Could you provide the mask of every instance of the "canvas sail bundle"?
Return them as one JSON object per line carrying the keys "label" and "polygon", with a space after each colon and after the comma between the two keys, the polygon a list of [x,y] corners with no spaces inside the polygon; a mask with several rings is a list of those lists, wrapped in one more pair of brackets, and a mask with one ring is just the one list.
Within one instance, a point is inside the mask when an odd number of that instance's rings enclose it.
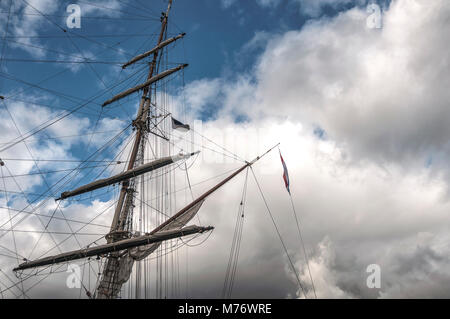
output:
{"label": "canvas sail bundle", "polygon": [[[133,269],[134,262],[143,260],[159,248],[162,242],[160,242],[147,245],[135,247],[129,250],[122,256],[117,259],[117,265],[119,270],[116,275],[117,279],[116,278],[117,287],[121,286],[129,280]],[[195,205],[184,214],[178,218],[173,220],[163,227],[162,232],[178,229],[182,229],[197,213],[201,207],[204,201],[201,201]],[[108,277],[102,280],[99,287],[104,287],[111,279]],[[115,287],[110,287],[113,294],[116,293]],[[108,291],[108,289],[104,289],[101,291]]]}
{"label": "canvas sail bundle", "polygon": [[[165,231],[177,229],[180,229],[186,225],[197,213],[201,207],[204,201],[201,201],[194,206],[190,209],[184,214],[178,218],[173,220],[163,227],[160,231]],[[137,247],[130,250],[130,256],[135,260],[139,261],[144,259],[152,253],[159,247],[161,243],[156,243],[154,244]]]}
{"label": "canvas sail bundle", "polygon": [[104,255],[115,252],[119,253],[125,250],[158,242],[202,232],[207,231],[212,229],[212,227],[206,227],[190,226],[182,229],[175,229],[163,231],[153,234],[149,234],[133,238],[122,240],[93,247],[86,248],[64,253],[54,256],[47,257],[37,260],[24,262],[14,269],[14,271],[27,269],[71,261],[94,256]]}
{"label": "canvas sail bundle", "polygon": [[72,191],[64,192],[61,195],[57,200],[66,199],[66,198],[78,195],[121,182],[125,181],[129,179],[146,173],[168,165],[187,158],[198,153],[199,152],[187,154],[181,154],[173,156],[162,158],[143,165],[137,167],[119,174],[105,179],[101,179],[86,185],[80,187]]}

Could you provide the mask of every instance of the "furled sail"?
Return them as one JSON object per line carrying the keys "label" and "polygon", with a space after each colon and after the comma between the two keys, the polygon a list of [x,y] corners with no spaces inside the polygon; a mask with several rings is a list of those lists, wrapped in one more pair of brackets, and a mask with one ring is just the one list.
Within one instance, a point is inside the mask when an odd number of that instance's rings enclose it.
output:
{"label": "furled sail", "polygon": [[71,197],[95,190],[104,187],[124,181],[129,179],[160,168],[184,159],[186,159],[198,153],[199,152],[193,152],[195,153],[181,154],[167,157],[159,159],[132,169],[116,175],[105,179],[101,179],[86,185],[80,187],[76,189],[71,191],[63,192],[57,200],[65,199]]}
{"label": "furled sail", "polygon": [[[167,231],[171,230],[180,229],[186,225],[197,213],[201,207],[204,201],[199,202],[194,206],[178,218],[173,220],[164,226],[160,231]],[[144,259],[152,253],[159,247],[161,243],[156,243],[148,245],[136,247],[130,250],[130,256],[135,260],[139,261]]]}
{"label": "furled sail", "polygon": [[93,256],[104,255],[109,253],[120,252],[127,249],[159,242],[179,237],[208,231],[214,228],[207,227],[190,226],[182,229],[175,229],[159,232],[156,234],[148,234],[141,236],[94,247],[87,248],[69,252],[32,261],[28,261],[19,265],[17,268],[13,269],[15,271],[49,265],[76,260]]}
{"label": "furled sail", "polygon": [[[122,255],[117,257],[113,263],[105,265],[111,267],[111,271],[106,271],[99,285],[97,292],[97,298],[104,299],[110,298],[112,296],[116,296],[120,290],[122,285],[128,281],[132,273],[134,261],[140,261],[144,259],[154,252],[161,244],[161,242],[157,242],[142,246],[137,246],[129,250]],[[204,200],[196,204],[181,216],[171,221],[163,227],[163,229],[159,230],[156,234],[164,233],[182,229],[197,213],[201,207],[204,201]],[[115,280],[111,280],[111,276],[116,276]]]}

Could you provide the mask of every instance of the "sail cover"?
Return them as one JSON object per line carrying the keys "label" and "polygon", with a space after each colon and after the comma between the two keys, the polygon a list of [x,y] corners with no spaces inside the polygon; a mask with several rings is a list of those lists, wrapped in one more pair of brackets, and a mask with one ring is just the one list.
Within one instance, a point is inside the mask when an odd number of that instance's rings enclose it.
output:
{"label": "sail cover", "polygon": [[59,200],[78,195],[98,189],[104,187],[115,184],[119,182],[125,181],[129,179],[152,171],[157,169],[171,164],[181,160],[186,159],[198,153],[197,151],[193,153],[183,154],[181,153],[177,155],[173,156],[165,157],[137,167],[114,176],[107,178],[98,180],[89,184],[80,187],[74,190],[61,193]]}
{"label": "sail cover", "polygon": [[[160,242],[148,245],[136,247],[129,249],[127,253],[118,259],[116,263],[120,263],[119,267],[115,267],[116,271],[116,275],[113,275],[114,271],[106,272],[107,275],[103,277],[100,283],[98,291],[98,298],[109,298],[112,296],[117,295],[122,285],[129,280],[133,267],[134,261],[140,261],[146,258],[160,246]],[[170,222],[157,232],[179,229],[183,228],[197,213],[201,207],[204,201],[205,200],[199,202],[183,214]],[[112,276],[116,276],[116,281],[114,285],[110,285],[112,281],[110,277]],[[105,266],[108,267],[109,263]]]}
{"label": "sail cover", "polygon": [[[165,231],[169,230],[180,229],[186,225],[197,213],[201,207],[204,201],[201,201],[195,205],[184,214],[175,219],[163,227],[160,231]],[[151,244],[144,246],[136,247],[130,250],[130,256],[135,260],[139,261],[144,259],[156,250],[160,245],[160,243],[154,243],[156,244]]]}

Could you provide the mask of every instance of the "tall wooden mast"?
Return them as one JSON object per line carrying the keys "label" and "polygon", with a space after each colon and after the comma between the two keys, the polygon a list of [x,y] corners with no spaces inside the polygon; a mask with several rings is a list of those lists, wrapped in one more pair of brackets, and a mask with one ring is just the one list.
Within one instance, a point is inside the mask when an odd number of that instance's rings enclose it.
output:
{"label": "tall wooden mast", "polygon": [[[137,130],[135,139],[130,157],[130,160],[127,169],[130,170],[134,167],[139,149],[141,145],[146,127],[146,122],[151,100],[151,96],[150,85],[143,88],[143,93],[141,99],[140,104],[134,125]],[[124,223],[120,221],[125,221],[127,216],[128,211],[127,207],[124,207],[125,198],[128,196],[132,196],[128,190],[129,182],[124,182],[122,187],[117,205],[115,211],[114,218],[112,223],[110,236],[108,236],[108,243],[121,238],[114,235],[117,233],[123,231]],[[169,0],[167,11],[162,18],[161,29],[158,40],[157,46],[159,46],[163,40],[167,26],[168,18],[172,5],[173,0]],[[153,59],[150,65],[147,81],[153,77],[154,71],[156,67],[159,50],[155,50],[153,54]]]}
{"label": "tall wooden mast", "polygon": [[[108,243],[119,241],[129,236],[125,229],[126,222],[130,206],[132,206],[133,194],[134,190],[129,188],[129,181],[123,181],[120,193],[111,227],[110,232],[106,237]],[[96,297],[102,299],[115,298],[120,291],[122,284],[118,279],[118,275],[120,268],[126,266],[122,263],[126,263],[119,253],[111,253],[106,262],[103,271],[102,277],[97,288]],[[144,142],[145,131],[147,128],[147,117],[151,103],[151,82],[148,86],[144,87],[139,107],[136,118],[133,124],[137,130],[127,170],[133,169],[135,165],[139,150]],[[158,39],[157,46],[160,46],[166,32],[168,19],[173,0],[169,0],[168,7],[161,20],[161,30]],[[157,62],[159,50],[155,50],[149,69],[147,80],[148,82],[153,76]]]}

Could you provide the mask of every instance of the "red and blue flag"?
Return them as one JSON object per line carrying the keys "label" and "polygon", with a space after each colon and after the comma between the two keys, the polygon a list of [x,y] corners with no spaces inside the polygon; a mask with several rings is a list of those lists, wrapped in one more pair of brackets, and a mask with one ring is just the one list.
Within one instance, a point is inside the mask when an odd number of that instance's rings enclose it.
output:
{"label": "red and blue flag", "polygon": [[280,151],[280,156],[284,171],[283,173],[283,177],[285,184],[286,188],[290,195],[290,185],[288,171],[287,167],[281,154],[281,152]]}

